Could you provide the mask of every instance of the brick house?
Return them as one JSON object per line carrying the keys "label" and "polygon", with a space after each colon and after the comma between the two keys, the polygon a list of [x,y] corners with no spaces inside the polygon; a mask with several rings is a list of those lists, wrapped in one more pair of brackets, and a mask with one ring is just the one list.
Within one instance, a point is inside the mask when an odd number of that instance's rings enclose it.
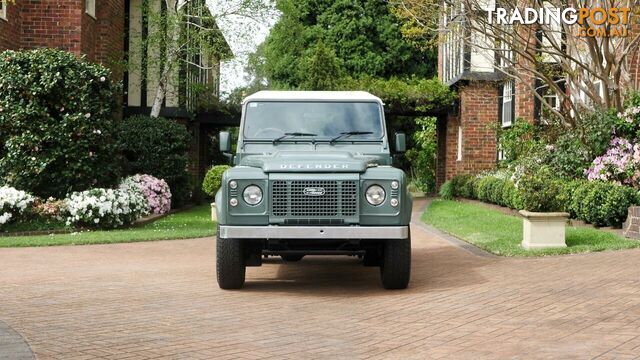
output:
{"label": "brick house", "polygon": [[[438,185],[459,174],[472,174],[495,168],[503,157],[495,133],[495,127],[510,128],[517,119],[534,123],[544,122],[541,100],[533,94],[531,89],[535,88],[549,106],[557,109],[561,103],[557,95],[544,95],[544,86],[532,74],[528,75],[526,68],[533,65],[516,61],[516,70],[522,75],[514,79],[497,70],[504,67],[496,51],[481,42],[493,40],[484,34],[465,27],[460,5],[452,6],[444,2],[440,18],[442,37],[438,50],[438,75],[440,80],[458,91],[459,97],[454,107],[438,121],[438,152],[436,168],[436,181]],[[631,86],[640,90],[640,49],[635,49],[627,59],[631,77]],[[570,84],[563,79],[559,78],[565,93],[569,95],[572,102],[578,102],[589,108],[588,100]],[[631,33],[640,33],[640,23],[634,23]],[[534,49],[545,42],[533,36]],[[486,0],[486,6],[494,7],[497,2]],[[554,63],[551,58],[544,62]],[[464,28],[462,37],[459,30]]]}
{"label": "brick house", "polygon": [[[0,51],[9,49],[16,50],[46,47],[68,51],[78,56],[85,56],[87,60],[103,64],[112,70],[114,80],[123,82],[122,112],[116,116],[150,113],[149,99],[153,99],[159,71],[158,49],[145,49],[144,53],[131,51],[132,48],[140,48],[141,38],[130,34],[135,33],[145,36],[158,29],[152,29],[142,14],[148,11],[166,11],[164,0],[21,0],[14,1],[0,0]],[[209,91],[207,97],[213,102],[219,98],[220,61],[233,55],[220,32],[220,38],[227,48],[218,55],[190,60],[207,65],[205,69],[184,65],[179,67],[169,87],[176,90],[168,92],[161,111],[161,116],[173,118],[186,125],[192,134],[192,146],[189,169],[194,177],[201,177],[208,164],[208,131],[211,123],[217,123],[207,112],[198,110],[190,103],[187,86],[194,83],[203,84]],[[127,60],[131,63],[129,67],[124,66]],[[141,55],[148,59],[143,63]],[[135,53],[137,57],[127,58]]]}

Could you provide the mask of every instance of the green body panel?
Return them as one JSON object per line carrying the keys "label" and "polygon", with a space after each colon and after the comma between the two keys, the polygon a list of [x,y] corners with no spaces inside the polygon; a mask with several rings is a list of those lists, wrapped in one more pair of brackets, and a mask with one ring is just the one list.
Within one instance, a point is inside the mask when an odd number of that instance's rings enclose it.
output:
{"label": "green body panel", "polygon": [[[412,201],[407,189],[407,180],[403,171],[391,166],[392,161],[386,128],[382,139],[365,141],[354,139],[342,140],[332,144],[328,141],[314,141],[298,138],[275,144],[271,141],[245,141],[242,136],[243,117],[237,151],[234,157],[235,166],[224,173],[221,188],[215,196],[219,225],[284,225],[284,217],[273,216],[271,208],[270,184],[277,180],[292,181],[300,180],[311,181],[355,181],[357,185],[357,213],[352,216],[336,216],[347,225],[374,226],[407,226],[411,217]],[[382,186],[386,194],[385,200],[379,207],[369,204],[365,196],[366,189],[372,185]],[[245,187],[250,185],[257,185],[262,189],[263,195],[262,201],[254,206],[248,205],[243,199],[242,193]],[[229,204],[230,198],[236,198],[239,203],[234,208]],[[395,180],[399,182],[399,189],[392,189],[390,183]],[[236,190],[230,188],[229,183],[233,179],[238,185]],[[389,203],[392,198],[398,199],[398,205],[394,207]]]}

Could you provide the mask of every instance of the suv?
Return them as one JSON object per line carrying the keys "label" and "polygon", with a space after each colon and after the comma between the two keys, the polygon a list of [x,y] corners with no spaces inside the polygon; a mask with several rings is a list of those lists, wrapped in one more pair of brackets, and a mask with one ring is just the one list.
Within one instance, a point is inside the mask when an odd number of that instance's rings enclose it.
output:
{"label": "suv", "polygon": [[[383,286],[388,289],[402,289],[407,287],[410,276],[411,249],[409,225],[412,205],[404,172],[392,166],[392,156],[386,130],[382,100],[365,92],[272,91],[261,91],[244,99],[236,155],[231,154],[230,133],[220,132],[220,150],[236,166],[224,172],[220,189],[216,195],[218,225],[217,240],[217,281],[222,289],[238,289],[245,284],[245,266],[260,266],[265,256],[280,256],[287,262],[299,261],[306,255],[348,255],[361,257],[365,266],[380,266]],[[405,152],[405,134],[395,134],[395,152]]]}

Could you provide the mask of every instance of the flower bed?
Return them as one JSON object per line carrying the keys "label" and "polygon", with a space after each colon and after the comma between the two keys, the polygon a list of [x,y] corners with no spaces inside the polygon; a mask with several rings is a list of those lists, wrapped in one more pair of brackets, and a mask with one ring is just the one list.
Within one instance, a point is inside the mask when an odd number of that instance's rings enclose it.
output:
{"label": "flower bed", "polygon": [[18,190],[12,187],[4,186],[0,188],[0,227],[12,221],[16,221],[19,216],[23,215],[34,201],[35,198],[23,191]]}
{"label": "flower bed", "polygon": [[164,180],[148,175],[138,175],[140,174],[128,177],[121,182],[120,189],[128,191],[137,191],[144,197],[151,213],[159,215],[169,212],[171,205],[171,201],[172,195],[168,185]]}
{"label": "flower bed", "polygon": [[137,191],[118,189],[104,189],[98,188],[81,192],[77,192],[70,195],[65,202],[67,215],[66,218],[67,225],[73,225],[77,227],[95,227],[110,228],[133,224],[138,218],[149,213],[149,208],[146,199]]}

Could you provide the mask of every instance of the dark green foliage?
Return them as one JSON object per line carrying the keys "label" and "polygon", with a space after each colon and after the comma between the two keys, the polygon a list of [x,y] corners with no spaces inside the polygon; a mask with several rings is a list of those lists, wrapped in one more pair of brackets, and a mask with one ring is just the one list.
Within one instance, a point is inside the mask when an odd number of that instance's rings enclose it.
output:
{"label": "dark green foliage", "polygon": [[202,185],[202,189],[204,193],[212,197],[214,197],[221,186],[222,178],[223,173],[231,167],[227,165],[215,165],[208,170],[203,181]]}
{"label": "dark green foliage", "polygon": [[638,195],[636,190],[632,188],[601,181],[581,181],[573,192],[573,197],[570,204],[570,210],[578,218],[592,224],[600,226],[618,226],[626,219],[628,207],[632,205],[638,204]]}
{"label": "dark green foliage", "polygon": [[454,198],[454,190],[453,185],[451,180],[444,182],[440,188],[439,195],[444,199],[449,200]]}
{"label": "dark green foliage", "polygon": [[114,136],[115,125],[114,116],[118,87],[110,81],[110,71],[102,66],[84,61],[67,52],[50,49],[40,49],[29,51],[7,51],[0,53],[0,178],[5,183],[42,197],[64,197],[68,192],[85,190],[91,187],[107,187],[116,183],[119,175]]}
{"label": "dark green foliage", "polygon": [[336,56],[335,52],[329,48],[320,40],[312,50],[310,56],[306,57],[301,65],[304,75],[301,87],[306,89],[321,90],[331,90],[337,87],[342,76],[341,62]]}
{"label": "dark green foliage", "polygon": [[561,182],[555,178],[551,169],[546,166],[541,166],[538,170],[525,173],[520,179],[518,183],[519,196],[522,203],[523,209],[534,212],[554,212],[561,211],[564,206],[558,201],[558,197],[561,191]]}
{"label": "dark green foliage", "polygon": [[374,78],[366,75],[356,79],[350,77],[343,79],[338,90],[361,90],[369,92],[379,97],[384,101],[386,111],[393,113],[410,113],[418,111],[426,111],[442,109],[451,105],[457,96],[455,92],[436,78],[427,79],[415,76],[402,79],[394,77],[388,79]]}
{"label": "dark green foliage", "polygon": [[521,119],[517,119],[512,127],[503,129],[498,127],[498,141],[504,154],[506,162],[512,162],[531,155],[540,151],[542,144],[539,138],[539,130],[537,126]]}
{"label": "dark green foliage", "polygon": [[477,198],[476,186],[477,178],[471,175],[461,175],[455,177],[451,180],[453,188],[454,188],[453,192],[455,196],[473,199]]}
{"label": "dark green foliage", "polygon": [[[253,62],[264,69],[256,69],[258,73],[265,74],[270,82],[277,87],[315,89],[313,80],[309,83],[306,68],[313,57],[317,55],[317,44],[322,41],[335,55],[335,61],[325,65],[324,71],[328,74],[343,72],[355,78],[367,76],[388,78],[393,75],[416,75],[427,77],[435,76],[435,50],[416,49],[409,41],[404,39],[401,33],[401,20],[389,12],[389,6],[386,2],[374,0],[279,0],[276,5],[282,14],[267,38],[261,51],[265,61]],[[315,76],[328,78],[315,72]]]}
{"label": "dark green foliage", "polygon": [[134,116],[126,119],[121,123],[118,132],[119,146],[124,158],[123,166],[126,175],[141,174],[149,174],[166,181],[170,187],[172,195],[172,207],[179,207],[184,205],[191,199],[192,187],[190,176],[187,171],[188,159],[188,153],[190,145],[190,135],[186,127],[172,120],[161,118],[153,118],[146,116]]}
{"label": "dark green foliage", "polygon": [[553,176],[552,169],[547,166],[542,166],[537,171],[527,172],[519,179],[517,188],[512,181],[493,174],[474,176],[466,175],[456,176],[448,182],[451,188],[446,191],[456,196],[479,200],[500,205],[514,209],[523,209],[539,212],[549,212],[562,211],[570,213],[571,217],[599,226],[618,226],[626,219],[628,207],[639,204],[640,199],[638,193],[634,188],[601,181],[571,180],[564,180]]}
{"label": "dark green foliage", "polygon": [[424,118],[417,118],[416,122],[419,128],[413,135],[413,139],[415,146],[407,151],[406,157],[411,163],[411,172],[414,183],[423,191],[427,193],[436,191],[435,179],[436,143],[436,118],[430,117]]}

